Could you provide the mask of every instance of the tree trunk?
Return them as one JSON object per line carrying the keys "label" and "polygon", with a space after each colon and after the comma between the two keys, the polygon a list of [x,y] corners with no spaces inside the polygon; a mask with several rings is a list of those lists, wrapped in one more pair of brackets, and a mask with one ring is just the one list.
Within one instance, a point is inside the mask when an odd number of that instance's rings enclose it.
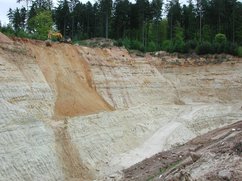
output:
{"label": "tree trunk", "polygon": [[201,10],[200,11],[200,44],[202,40],[202,23]]}
{"label": "tree trunk", "polygon": [[109,25],[108,20],[108,13],[106,13],[106,19],[105,32],[105,36],[107,40],[108,38],[108,23]]}

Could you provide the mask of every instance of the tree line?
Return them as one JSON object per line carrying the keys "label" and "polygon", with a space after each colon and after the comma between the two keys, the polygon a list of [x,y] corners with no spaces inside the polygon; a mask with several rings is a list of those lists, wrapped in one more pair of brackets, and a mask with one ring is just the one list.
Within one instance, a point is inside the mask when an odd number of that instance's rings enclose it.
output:
{"label": "tree line", "polygon": [[171,52],[181,52],[185,53],[196,49],[198,53],[219,53],[223,52],[227,53],[236,54],[239,46],[242,46],[242,3],[237,0],[188,0],[187,4],[182,4],[177,0],[169,0],[165,4],[163,0],[137,0],[134,2],[127,0],[99,0],[92,4],[88,1],[87,3],[82,3],[78,0],[59,0],[57,7],[53,7],[52,0],[18,0],[18,3],[22,1],[26,2],[26,7],[11,9],[8,11],[9,25],[5,27],[1,27],[1,31],[5,31],[20,36],[26,36],[39,39],[46,39],[49,30],[52,29],[59,31],[66,37],[70,37],[73,41],[77,41],[97,37],[101,37],[115,39],[117,44],[132,49],[138,49],[144,51],[148,51],[165,50]]}

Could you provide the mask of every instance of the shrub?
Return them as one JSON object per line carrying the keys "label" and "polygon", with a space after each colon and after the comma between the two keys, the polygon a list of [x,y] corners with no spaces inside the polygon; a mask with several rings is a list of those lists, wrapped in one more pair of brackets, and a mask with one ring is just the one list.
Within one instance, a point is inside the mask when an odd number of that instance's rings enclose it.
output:
{"label": "shrub", "polygon": [[225,44],[227,40],[226,35],[224,34],[219,33],[215,35],[215,43],[221,44]]}
{"label": "shrub", "polygon": [[188,51],[188,50],[183,40],[179,40],[177,39],[173,41],[167,40],[165,40],[162,44],[162,50],[172,53],[174,52],[187,53]]}
{"label": "shrub", "polygon": [[172,42],[169,40],[165,40],[162,44],[162,50],[169,52],[171,48]]}
{"label": "shrub", "polygon": [[30,35],[23,30],[19,30],[16,34],[18,37],[25,38],[32,38]]}
{"label": "shrub", "polygon": [[184,39],[184,30],[180,25],[178,22],[177,25],[175,27],[175,34],[174,39],[172,43],[171,51],[174,52],[178,52],[183,53],[187,52],[187,50],[185,46]]}
{"label": "shrub", "polygon": [[152,41],[148,43],[147,50],[148,52],[152,52],[156,51],[157,47],[156,49],[156,44]]}
{"label": "shrub", "polygon": [[125,46],[126,49],[130,49],[131,47],[131,43],[130,39],[126,38],[125,37],[122,41],[122,45]]}
{"label": "shrub", "polygon": [[47,11],[48,10],[44,11],[38,12],[36,16],[32,17],[29,21],[29,25],[31,29],[35,29],[36,31],[36,35],[38,38],[39,39],[45,40],[49,30],[50,30],[53,24],[52,16],[51,11]]}
{"label": "shrub", "polygon": [[184,41],[180,40],[176,40],[174,41],[173,41],[171,49],[172,52],[177,52],[184,53],[188,51],[186,50]]}
{"label": "shrub", "polygon": [[237,51],[238,56],[241,57],[242,57],[242,47],[240,46]]}
{"label": "shrub", "polygon": [[224,53],[225,53],[233,55],[237,55],[237,53],[238,45],[234,43],[228,42],[224,43],[220,43],[222,44],[217,43],[213,43],[212,48],[213,53],[219,53],[217,54]]}
{"label": "shrub", "polygon": [[215,42],[214,44],[213,42],[211,49],[211,53],[219,53],[217,54],[222,53],[224,52],[224,44],[220,44]]}
{"label": "shrub", "polygon": [[114,41],[114,45],[119,47],[123,46],[123,44],[122,39],[118,39],[117,41]]}
{"label": "shrub", "polygon": [[188,40],[185,45],[187,49],[191,50],[195,50],[197,46],[197,41],[193,40]]}
{"label": "shrub", "polygon": [[199,55],[212,53],[212,48],[210,43],[208,42],[203,42],[199,44],[196,49],[197,54],[199,54]]}
{"label": "shrub", "polygon": [[1,28],[1,32],[8,36],[14,36],[15,34],[15,30],[14,32],[13,28],[9,25],[5,26],[2,26]]}
{"label": "shrub", "polygon": [[130,49],[140,50],[140,51],[144,52],[144,46],[143,45],[140,41],[136,40],[132,40],[130,45]]}
{"label": "shrub", "polygon": [[144,47],[142,43],[140,41],[136,40],[131,40],[128,38],[124,38],[123,40],[119,39],[116,44],[118,46],[125,46],[126,49],[132,49],[137,50],[144,51]]}
{"label": "shrub", "polygon": [[227,44],[226,42],[225,49],[225,53],[226,53],[233,55],[237,55],[238,53],[238,45],[235,43],[228,42]]}

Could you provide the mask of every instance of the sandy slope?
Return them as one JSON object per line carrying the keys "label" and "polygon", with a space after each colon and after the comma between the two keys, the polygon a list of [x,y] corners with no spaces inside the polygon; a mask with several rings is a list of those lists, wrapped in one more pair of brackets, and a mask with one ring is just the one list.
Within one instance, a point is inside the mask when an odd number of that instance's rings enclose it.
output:
{"label": "sandy slope", "polygon": [[55,119],[80,115],[85,115],[97,112],[104,111],[109,111],[114,109],[107,103],[104,100],[96,91],[92,86],[92,76],[88,66],[85,60],[81,58],[78,52],[76,47],[68,45],[69,44],[54,45],[51,47],[45,47],[43,44],[41,45],[28,44],[28,48],[31,49],[32,53],[36,58],[36,60],[42,71],[48,83],[53,89],[56,95],[55,109],[54,110],[55,114],[54,115]]}
{"label": "sandy slope", "polygon": [[5,35],[4,34],[0,32],[0,42],[3,43],[13,43],[13,41]]}
{"label": "sandy slope", "polygon": [[[189,140],[210,130],[236,122],[242,118],[241,106],[242,102],[242,85],[241,60],[236,57],[224,56],[222,63],[214,64],[222,57],[181,58],[169,55],[154,57],[147,55],[140,57],[130,54],[122,48],[94,49],[66,44],[55,43],[50,47],[46,47],[43,42],[17,39],[11,43],[0,43],[0,143],[1,147],[0,152],[0,180],[91,180],[96,179],[101,180],[114,179],[114,173],[158,152]],[[176,64],[183,61],[182,65]],[[204,65],[199,64],[206,61]]]}
{"label": "sandy slope", "polygon": [[[147,156],[155,154],[161,150],[168,149],[171,144],[185,142],[182,140],[187,140],[195,136],[196,135],[180,123],[178,122],[170,122],[163,126],[159,129],[147,140],[145,140],[143,144],[127,153],[125,153],[119,157],[119,160],[116,160],[112,161],[112,164],[116,164],[120,165],[124,168],[127,168],[131,166],[135,163],[137,163],[147,158]],[[177,139],[168,141],[168,140],[171,135],[175,138]],[[169,141],[173,141],[175,143],[173,143]]]}

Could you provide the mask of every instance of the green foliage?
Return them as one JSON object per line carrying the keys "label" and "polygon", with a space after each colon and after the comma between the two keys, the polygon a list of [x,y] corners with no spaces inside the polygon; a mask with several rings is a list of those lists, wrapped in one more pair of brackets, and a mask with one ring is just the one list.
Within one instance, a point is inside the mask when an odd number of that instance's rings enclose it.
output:
{"label": "green foliage", "polygon": [[21,29],[21,30],[18,31],[16,35],[19,37],[26,38],[33,38],[29,35],[31,34],[29,34],[25,31]]}
{"label": "green foliage", "polygon": [[195,35],[196,31],[196,24],[197,26],[196,18],[195,5],[191,2],[193,1],[189,1],[187,6],[183,6],[182,11],[183,21],[184,35],[185,39],[193,39]]}
{"label": "green foliage", "polygon": [[225,45],[225,53],[227,53],[233,55],[237,55],[238,53],[238,45],[235,43],[227,42]]}
{"label": "green foliage", "polygon": [[157,50],[156,45],[153,41],[152,41],[148,43],[147,50],[145,51],[149,52],[153,52]]}
{"label": "green foliage", "polygon": [[202,28],[202,37],[203,41],[206,41],[211,42],[213,38],[213,34],[210,26],[208,25],[204,25]]}
{"label": "green foliage", "polygon": [[201,43],[197,46],[196,51],[198,55],[208,54],[213,52],[212,49],[211,43],[207,42],[203,42]]}
{"label": "green foliage", "polygon": [[220,33],[219,33],[215,35],[215,39],[213,44],[212,47],[213,53],[219,53],[217,54],[221,53],[225,53],[227,52],[226,49],[227,47],[225,46],[229,43],[227,43],[227,39],[225,35]]}
{"label": "green foliage", "polygon": [[5,26],[2,26],[1,28],[1,32],[8,36],[14,36],[15,32],[13,28],[9,25]]}
{"label": "green foliage", "polygon": [[124,39],[123,39],[121,44],[127,49],[131,49],[131,40],[127,38],[126,38]]}
{"label": "green foliage", "polygon": [[113,34],[114,38],[122,38],[126,36],[126,27],[128,27],[129,20],[129,16],[127,16],[130,12],[131,6],[130,8],[129,1],[127,0],[118,0],[115,2],[114,11],[114,15],[112,24],[113,26]]}
{"label": "green foliage", "polygon": [[183,29],[180,25],[179,23],[175,28],[175,38],[173,39],[172,46],[170,50],[171,52],[175,52],[186,53],[187,51],[186,47],[185,47]]}
{"label": "green foliage", "polygon": [[216,53],[218,54],[223,53],[227,53],[233,55],[237,55],[238,44],[229,42],[217,43],[216,42],[212,44],[212,52],[210,53]]}
{"label": "green foliage", "polygon": [[162,50],[169,52],[170,51],[172,46],[172,42],[169,40],[165,40],[164,42],[163,40],[162,46]]}
{"label": "green foliage", "polygon": [[180,25],[179,23],[178,23],[175,28],[175,41],[183,41],[184,39],[184,30]]}
{"label": "green foliage", "polygon": [[[64,36],[69,35],[71,35],[71,29],[70,29],[72,26],[72,21],[70,11],[69,5],[67,0],[63,0],[65,1],[60,1],[58,6],[55,11],[54,18],[56,24],[58,29]],[[77,7],[75,8],[77,12],[76,11],[76,16],[84,16],[78,12],[82,12],[82,7],[79,3],[79,6],[75,6]]]}
{"label": "green foliage", "polygon": [[187,49],[186,49],[184,41],[182,41],[178,40],[180,41],[175,41],[172,43],[171,52],[173,52],[186,53],[187,51]]}
{"label": "green foliage", "polygon": [[160,41],[159,43],[165,41],[167,39],[168,33],[167,35],[168,21],[165,19],[161,20],[161,21],[159,25],[159,31],[160,29],[159,36],[161,37],[157,37],[161,40]]}
{"label": "green foliage", "polygon": [[144,47],[142,43],[140,41],[136,40],[132,40],[130,45],[130,49],[139,50],[143,52],[144,52]]}
{"label": "green foliage", "polygon": [[[144,52],[144,47],[142,43],[143,42],[141,42],[137,40],[131,40],[127,38],[123,38],[125,39],[120,39],[117,41],[115,43],[116,46],[123,46],[127,49],[138,50]],[[148,45],[148,49],[146,50],[151,51],[155,51],[156,47],[154,42],[149,42]]]}
{"label": "green foliage", "polygon": [[14,10],[13,10],[10,8],[7,15],[9,19],[9,21],[13,27],[15,31],[15,33],[21,30],[24,30],[26,24],[25,23],[26,18],[27,16],[27,12],[25,8],[24,7],[20,9],[18,8],[17,8]]}
{"label": "green foliage", "polygon": [[197,41],[193,40],[188,40],[185,45],[188,50],[195,50],[197,46]]}
{"label": "green foliage", "polygon": [[219,33],[215,35],[215,43],[221,44],[225,44],[227,40],[226,35],[224,34]]}
{"label": "green foliage", "polygon": [[242,57],[242,49],[241,45],[238,49],[237,53],[239,57]]}
{"label": "green foliage", "polygon": [[[183,53],[196,51],[200,54],[209,53],[228,53],[234,55],[238,55],[238,48],[236,43],[242,47],[242,3],[237,0],[202,0],[200,4],[196,4],[192,0],[182,6],[178,0],[173,1],[171,0],[164,6],[164,0],[138,0],[134,1],[126,0],[99,0],[92,4],[90,2],[82,3],[77,0],[59,0],[56,8],[53,8],[50,0],[33,0],[28,11],[24,8],[9,9],[8,15],[10,26],[1,28],[5,32],[10,35],[42,39],[46,39],[48,31],[52,26],[52,16],[53,18],[55,27],[66,37],[71,37],[73,41],[78,42],[81,40],[96,37],[103,37],[108,36],[115,39],[118,46],[124,46],[128,49],[135,49],[143,51],[153,51],[162,49],[171,52],[179,52]],[[197,45],[197,41],[201,39],[204,43]],[[198,25],[202,16],[202,28]],[[165,10],[167,15],[165,19],[164,17],[163,10]],[[27,0],[17,0],[21,2]],[[200,38],[200,30],[202,34]]]}
{"label": "green foliage", "polygon": [[219,53],[224,53],[225,47],[225,43],[219,44],[221,43],[216,43],[216,42],[212,44],[212,52],[210,53],[216,53],[221,54]]}
{"label": "green foliage", "polygon": [[118,39],[117,41],[114,41],[114,45],[119,47],[123,46],[122,41],[122,39]]}
{"label": "green foliage", "polygon": [[29,23],[30,29],[31,27],[34,31],[34,36],[35,36],[40,39],[45,40],[47,38],[48,32],[52,28],[53,22],[51,14],[51,12],[47,10],[46,11],[42,11],[37,13],[37,15],[30,19]]}

